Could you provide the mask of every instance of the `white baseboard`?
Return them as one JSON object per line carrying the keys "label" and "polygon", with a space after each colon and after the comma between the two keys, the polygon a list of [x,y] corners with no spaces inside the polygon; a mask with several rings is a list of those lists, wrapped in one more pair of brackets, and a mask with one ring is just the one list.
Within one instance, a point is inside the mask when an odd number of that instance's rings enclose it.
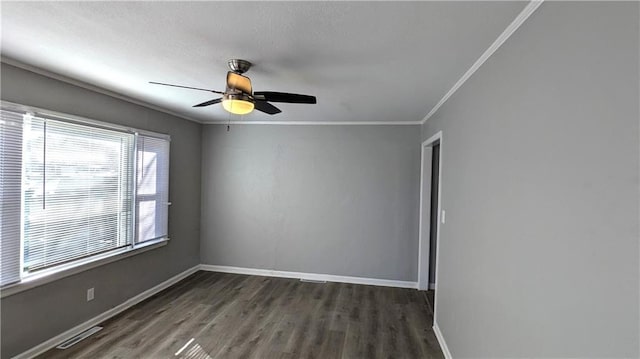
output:
{"label": "white baseboard", "polygon": [[32,358],[41,354],[54,347],[69,338],[79,334],[92,327],[118,314],[140,302],[154,295],[198,271],[200,266],[197,265],[180,273],[169,279],[131,298],[117,306],[108,310],[93,318],[70,329],[14,357],[14,359]]}
{"label": "white baseboard", "polygon": [[434,322],[433,327],[434,332],[438,341],[445,358],[446,359],[451,359],[453,358],[444,338],[436,322]]}
{"label": "white baseboard", "polygon": [[392,280],[371,278],[344,276],[323,274],[283,271],[264,269],[249,268],[228,266],[201,264],[200,269],[205,271],[209,271],[240,274],[263,276],[301,279],[318,281],[337,282],[379,286],[396,287],[417,289],[417,282]]}
{"label": "white baseboard", "polygon": [[[13,359],[26,359],[35,357],[58,345],[67,339],[77,335],[98,324],[120,313],[154,295],[178,282],[199,270],[241,274],[276,277],[303,279],[320,281],[337,282],[368,285],[407,288],[417,288],[417,282],[345,276],[322,274],[280,271],[272,270],[236,267],[200,264],[184,271],[165,281],[90,319],[14,357]],[[443,341],[439,335],[438,339],[442,345]],[[444,351],[447,346],[443,346]]]}

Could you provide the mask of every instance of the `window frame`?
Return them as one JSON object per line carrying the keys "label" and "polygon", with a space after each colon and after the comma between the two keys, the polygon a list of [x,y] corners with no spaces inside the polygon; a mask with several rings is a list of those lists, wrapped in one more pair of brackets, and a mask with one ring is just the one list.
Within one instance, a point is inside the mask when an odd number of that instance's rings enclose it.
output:
{"label": "window frame", "polygon": [[[133,182],[134,186],[133,211],[132,213],[134,217],[133,230],[134,234],[132,239],[134,246],[150,242],[156,241],[161,238],[155,238],[142,240],[138,237],[140,234],[140,224],[138,215],[141,203],[152,199],[158,202],[164,199],[167,207],[167,218],[165,222],[168,231],[168,208],[171,204],[167,190],[166,198],[161,195],[165,194],[158,190],[153,194],[143,194],[139,193],[139,185],[138,166],[140,158],[137,157],[140,153],[141,148],[139,146],[140,142],[137,138],[142,134],[137,134],[134,144],[134,151],[136,155],[134,159],[135,167],[133,174],[134,178]],[[165,153],[160,153],[161,156],[156,156],[156,164],[166,164],[166,166],[159,166],[157,170],[161,170],[166,171],[167,181],[169,180],[170,154],[170,143],[169,146],[169,150]],[[142,142],[143,144],[142,152],[144,157],[146,145],[146,140],[152,137],[158,138],[158,137],[147,135],[142,135],[145,137]],[[154,176],[155,182],[155,188],[159,188],[162,183],[163,185],[162,177]]]}
{"label": "window frame", "polygon": [[[133,207],[131,216],[135,219],[132,224],[134,235],[131,239],[131,243],[125,247],[85,257],[30,273],[24,273],[20,267],[21,280],[0,287],[0,298],[2,298],[73,275],[135,255],[143,253],[167,245],[170,239],[168,230],[166,236],[159,238],[142,242],[136,242],[135,232],[137,228],[136,211],[136,195],[135,188],[136,184],[135,159],[137,137],[141,135],[172,141],[169,135],[91,119],[80,116],[57,112],[36,107],[24,105],[2,100],[0,106],[3,110],[28,113],[38,117],[74,123],[82,125],[131,133],[136,137],[133,148],[134,156],[133,183],[134,189],[132,201]],[[24,254],[23,244],[21,238],[20,263]],[[169,211],[167,211],[167,220],[168,222]],[[167,194],[169,191],[169,185],[167,185]],[[170,156],[170,152],[165,155]]]}

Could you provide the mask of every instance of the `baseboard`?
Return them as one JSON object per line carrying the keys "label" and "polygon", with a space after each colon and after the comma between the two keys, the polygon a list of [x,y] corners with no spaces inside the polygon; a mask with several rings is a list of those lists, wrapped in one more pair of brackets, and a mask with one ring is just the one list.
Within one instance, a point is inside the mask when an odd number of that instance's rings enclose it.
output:
{"label": "baseboard", "polygon": [[392,280],[360,277],[344,276],[323,274],[283,271],[240,267],[200,264],[200,270],[209,271],[240,274],[251,275],[300,279],[320,281],[335,282],[358,284],[417,289],[417,282]]}
{"label": "baseboard", "polygon": [[[200,264],[186,270],[106,311],[93,318],[74,327],[14,357],[13,359],[26,359],[35,357],[58,345],[67,339],[79,334],[92,327],[120,313],[171,286],[199,270],[241,274],[276,277],[303,279],[321,281],[335,282],[405,288],[417,288],[417,282],[369,278],[308,273],[271,270],[226,266]],[[436,334],[445,354],[446,358],[450,358],[445,351],[446,347],[437,330]]]}
{"label": "baseboard", "polygon": [[32,358],[41,354],[54,347],[69,338],[79,334],[92,327],[114,316],[135,305],[167,288],[198,271],[200,266],[197,265],[180,273],[157,285],[131,298],[119,305],[106,311],[95,317],[68,330],[14,357],[14,359]]}
{"label": "baseboard", "polygon": [[452,356],[450,351],[443,336],[441,331],[436,322],[434,322],[433,327],[434,332],[438,341],[445,358],[446,359],[452,359]]}

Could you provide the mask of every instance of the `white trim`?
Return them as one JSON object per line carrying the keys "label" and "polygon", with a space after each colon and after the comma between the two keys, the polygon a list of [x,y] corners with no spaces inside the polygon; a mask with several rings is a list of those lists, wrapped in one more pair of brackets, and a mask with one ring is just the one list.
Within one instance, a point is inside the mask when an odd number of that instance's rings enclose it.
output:
{"label": "white trim", "polygon": [[488,48],[429,112],[422,120],[414,121],[384,121],[376,122],[372,121],[366,122],[345,122],[289,121],[233,121],[215,120],[211,121],[195,119],[146,102],[140,101],[124,95],[87,83],[45,70],[4,56],[0,57],[1,62],[48,77],[115,98],[197,123],[206,124],[245,124],[268,125],[410,125],[423,124],[472,76],[528,18],[545,0],[531,0],[528,4]]}
{"label": "white trim", "polygon": [[[426,290],[428,286],[428,278],[423,278],[423,268],[428,268],[430,259],[428,253],[426,256],[426,260],[423,262],[423,230],[425,226],[423,223],[423,216],[426,215],[425,210],[431,213],[431,205],[427,206],[427,203],[423,203],[423,197],[425,194],[425,186],[424,181],[426,177],[425,170],[429,170],[429,179],[432,175],[432,147],[428,146],[423,143],[421,147],[421,162],[419,203],[419,237],[418,260],[418,290]],[[425,167],[425,160],[429,160],[429,164]],[[431,192],[431,184],[429,180],[429,192]],[[430,249],[430,245],[426,246],[428,251]],[[428,155],[424,152],[429,152]],[[430,222],[428,224],[430,228]]]}
{"label": "white trim", "polygon": [[200,269],[206,271],[240,274],[262,276],[301,279],[308,280],[334,282],[380,286],[417,289],[417,282],[382,279],[358,277],[323,274],[283,271],[229,266],[201,264]]}
{"label": "white trim", "polygon": [[4,109],[15,112],[24,112],[32,116],[55,120],[68,122],[96,127],[134,134],[141,134],[147,136],[163,139],[170,141],[172,137],[168,134],[141,129],[93,119],[81,116],[55,111],[33,106],[2,100],[0,100],[0,106]]}
{"label": "white trim", "polygon": [[169,287],[194,273],[198,271],[200,266],[196,265],[141,293],[131,298],[117,306],[106,311],[93,318],[66,331],[14,357],[13,359],[31,358],[39,355],[56,346],[71,337],[75,336],[100,323],[118,314]]}
{"label": "white trim", "polygon": [[442,200],[442,189],[443,185],[442,181],[443,165],[444,162],[443,157],[444,150],[442,130],[437,133],[439,136],[439,145],[440,143],[439,152],[440,156],[439,161],[438,186],[437,221],[436,244],[436,263],[434,267],[435,274],[434,299],[434,313],[433,315],[435,323],[437,316],[438,288],[439,280],[439,267],[441,263],[441,258],[440,254],[441,248],[441,231],[443,215]]}
{"label": "white trim", "polygon": [[479,69],[501,46],[530,16],[543,2],[545,0],[532,0],[527,5],[502,33],[498,37],[489,47],[463,75],[432,109],[428,113],[421,122],[423,124],[436,113],[441,106]]}
{"label": "white trim", "polygon": [[[439,275],[441,239],[442,215],[443,210],[442,205],[442,186],[443,160],[443,154],[444,150],[443,141],[443,132],[439,131],[428,139],[422,142],[421,153],[421,162],[424,155],[425,148],[430,147],[437,141],[440,143],[440,156],[438,166],[438,192],[437,215],[436,248],[435,281],[433,288],[428,284],[429,289],[434,289],[435,291],[433,309],[434,323],[437,317],[437,306]],[[422,229],[423,225],[422,220],[422,208],[424,204],[422,200],[422,193],[421,191],[420,200],[419,236],[418,270],[418,276],[420,279],[420,274],[423,264],[420,259],[422,258],[421,254],[423,243],[426,239],[422,237]],[[421,176],[420,185],[422,190],[424,178],[424,170],[421,170]],[[428,264],[428,256],[427,258],[427,266]]]}
{"label": "white trim", "polygon": [[442,333],[434,319],[433,330],[434,332],[442,351],[444,355],[445,359],[451,359],[453,358]]}
{"label": "white trim", "polygon": [[351,121],[339,122],[335,121],[331,122],[311,121],[247,121],[243,120],[237,121],[203,121],[202,124],[207,125],[228,125],[226,124],[235,125],[421,125],[423,121]]}
{"label": "white trim", "polygon": [[[16,356],[12,359],[31,358],[37,356],[58,345],[66,340],[83,332],[126,310],[184,279],[199,270],[208,271],[251,275],[301,279],[322,281],[393,287],[417,289],[417,282],[369,278],[308,273],[270,270],[227,266],[211,265],[200,264],[186,270],[147,290],[104,312],[60,334],[55,336]],[[443,341],[439,340],[443,348],[443,352],[448,353]]]}
{"label": "white trim", "polygon": [[47,77],[60,81],[88,90],[115,98],[137,105],[141,106],[177,117],[183,119],[198,123],[202,123],[202,121],[180,114],[174,112],[158,106],[126,96],[104,88],[78,80],[62,75],[37,67],[23,63],[19,61],[3,56],[0,57],[0,62]]}
{"label": "white trim", "polygon": [[[423,238],[423,229],[426,225],[430,226],[430,223],[426,224],[423,224],[423,206],[429,206],[428,209],[430,213],[430,203],[423,203],[423,194],[424,182],[428,174],[430,180],[431,177],[432,167],[428,169],[424,168],[425,154],[426,151],[431,151],[434,143],[438,141],[442,142],[442,131],[440,131],[421,143],[421,166],[420,189],[419,225],[419,238],[418,261],[418,289],[423,290],[430,289],[435,289],[435,286],[432,288],[430,283],[428,283],[428,278],[422,278],[423,267],[429,267],[429,254],[427,254],[425,263],[421,260],[423,258],[422,251],[425,246],[429,252],[430,246],[423,242],[427,241],[429,238]],[[439,247],[440,225],[440,221],[441,203],[440,199],[441,195],[441,188],[442,152],[440,152],[438,187],[438,204],[437,208],[438,214],[438,224],[436,242],[436,246]],[[429,173],[424,173],[427,169]],[[437,260],[436,262],[436,268],[438,265]],[[442,146],[440,146],[440,150],[442,151]]]}
{"label": "white trim", "polygon": [[202,124],[227,124],[278,125],[419,125],[424,122],[420,120],[414,121],[361,121],[341,122],[303,121],[252,121],[240,120],[236,121],[216,120],[201,120],[171,111],[161,107],[142,101],[84,82],[18,61],[4,56],[1,56],[0,62],[13,66],[47,77],[60,81],[85,89],[125,101],[134,104],[190,121]]}
{"label": "white trim", "polygon": [[4,286],[0,290],[0,298],[4,298],[48,283],[104,265],[146,252],[150,250],[164,246],[168,243],[168,239],[161,239],[159,240],[138,244],[134,247],[129,246],[122,249],[76,261],[68,265],[54,267],[49,270],[45,270],[24,277],[22,281]]}

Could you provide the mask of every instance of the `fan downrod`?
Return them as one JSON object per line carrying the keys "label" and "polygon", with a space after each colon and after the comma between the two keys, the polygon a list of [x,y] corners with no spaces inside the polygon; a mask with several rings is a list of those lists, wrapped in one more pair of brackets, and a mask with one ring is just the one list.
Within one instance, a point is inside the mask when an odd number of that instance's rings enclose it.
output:
{"label": "fan downrod", "polygon": [[231,70],[235,73],[240,74],[242,74],[246,72],[251,68],[252,64],[251,62],[245,60],[239,59],[232,59],[228,61],[228,65]]}

